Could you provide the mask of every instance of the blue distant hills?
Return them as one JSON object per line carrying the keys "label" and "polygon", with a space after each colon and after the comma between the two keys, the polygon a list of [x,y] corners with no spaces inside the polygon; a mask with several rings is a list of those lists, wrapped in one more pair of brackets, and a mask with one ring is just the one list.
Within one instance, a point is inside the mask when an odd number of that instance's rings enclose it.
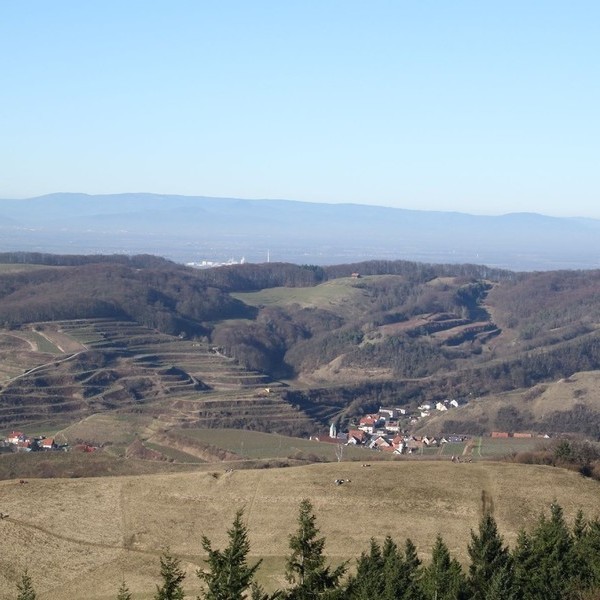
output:
{"label": "blue distant hills", "polygon": [[0,252],[17,250],[77,254],[103,253],[156,254],[180,262],[223,261],[233,258],[256,262],[270,261],[318,264],[334,264],[375,259],[401,259],[437,263],[475,263],[516,270],[590,269],[600,267],[600,220],[577,218],[558,218],[529,213],[515,213],[499,216],[478,216],[456,212],[423,211],[354,204],[322,204],[285,200],[256,200],[135,193],[131,194],[97,195],[57,193],[23,200],[0,200]]}

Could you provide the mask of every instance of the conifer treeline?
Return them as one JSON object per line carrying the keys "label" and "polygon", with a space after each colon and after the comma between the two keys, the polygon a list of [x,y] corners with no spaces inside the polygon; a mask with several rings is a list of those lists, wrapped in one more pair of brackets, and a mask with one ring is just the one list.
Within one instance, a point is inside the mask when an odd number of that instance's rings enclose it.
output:
{"label": "conifer treeline", "polygon": [[[247,529],[243,521],[243,511],[238,511],[228,534],[228,545],[222,550],[214,549],[209,538],[202,537],[202,546],[207,555],[206,566],[195,573],[203,583],[202,600],[383,600],[600,600],[600,519],[587,520],[580,510],[572,526],[567,525],[559,504],[551,505],[549,514],[541,514],[531,532],[521,531],[515,547],[511,549],[505,545],[492,515],[488,512],[482,517],[477,531],[471,531],[468,547],[469,564],[466,569],[453,557],[441,536],[437,536],[429,563],[423,564],[411,539],[407,539],[401,547],[389,536],[381,543],[372,538],[369,549],[360,554],[352,574],[348,574],[348,562],[334,567],[327,564],[324,551],[325,538],[320,537],[312,504],[304,499],[300,505],[296,531],[289,538],[290,553],[286,561],[285,577],[290,586],[269,594],[258,584],[255,577],[261,561],[251,564],[247,561],[250,548]],[[156,586],[154,600],[183,600],[185,573],[178,559],[167,550],[160,558],[161,584]],[[18,586],[18,600],[36,600],[31,579],[26,572]],[[131,600],[132,594],[123,580],[117,592],[116,600]]]}

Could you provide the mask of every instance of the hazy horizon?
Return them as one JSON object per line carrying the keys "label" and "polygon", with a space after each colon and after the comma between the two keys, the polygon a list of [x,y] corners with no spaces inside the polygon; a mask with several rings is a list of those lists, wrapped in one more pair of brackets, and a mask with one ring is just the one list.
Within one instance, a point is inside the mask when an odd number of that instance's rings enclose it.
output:
{"label": "hazy horizon", "polygon": [[396,206],[372,203],[368,204],[357,202],[334,202],[305,200],[296,198],[252,197],[210,196],[206,194],[182,194],[160,193],[144,191],[133,191],[96,194],[78,191],[69,192],[61,191],[54,191],[38,195],[6,198],[0,198],[0,202],[4,201],[21,200],[25,201],[54,196],[70,195],[77,196],[81,195],[89,197],[138,196],[171,197],[179,197],[191,199],[196,198],[206,198],[228,200],[236,200],[254,202],[274,202],[279,201],[288,202],[337,206],[343,205],[354,206],[361,206],[377,208],[387,208],[410,211],[465,214],[470,216],[495,217],[530,214],[544,217],[600,220],[600,217],[592,217],[576,214],[552,215],[548,213],[528,210],[516,210],[498,213],[456,210],[451,208],[436,209],[418,208],[408,208],[401,206]]}
{"label": "hazy horizon", "polygon": [[218,3],[179,1],[169,3],[121,2],[85,3],[63,0],[50,3],[35,0],[4,5],[0,22],[0,48],[3,59],[2,132],[0,198],[27,198],[60,191],[101,194],[150,190],[154,193],[244,198],[287,198],[305,202],[365,204],[419,210],[495,215],[517,212],[600,218],[600,172],[597,167],[600,143],[598,60],[600,45],[595,26],[600,18],[600,5],[593,1],[528,3],[509,0],[500,4],[434,1],[427,3],[347,0],[309,1],[298,4],[264,0]]}

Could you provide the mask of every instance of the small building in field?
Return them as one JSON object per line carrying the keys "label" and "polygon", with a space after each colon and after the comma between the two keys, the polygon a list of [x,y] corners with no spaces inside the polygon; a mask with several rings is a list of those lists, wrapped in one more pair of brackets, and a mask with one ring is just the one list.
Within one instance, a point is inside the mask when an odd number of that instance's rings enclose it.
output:
{"label": "small building in field", "polygon": [[39,445],[42,449],[47,450],[52,450],[55,446],[54,438],[44,438],[39,441]]}

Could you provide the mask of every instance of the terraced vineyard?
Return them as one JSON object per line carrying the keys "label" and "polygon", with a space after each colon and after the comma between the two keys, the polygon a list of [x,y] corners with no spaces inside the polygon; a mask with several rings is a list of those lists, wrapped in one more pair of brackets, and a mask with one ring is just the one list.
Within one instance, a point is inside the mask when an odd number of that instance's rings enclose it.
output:
{"label": "terraced vineyard", "polygon": [[[95,319],[38,323],[31,329],[5,333],[0,339],[0,351],[13,357],[14,368],[3,370],[0,394],[0,426],[4,429],[64,420],[72,422],[102,411],[149,415],[155,420],[155,429],[167,430],[172,427],[242,427],[297,433],[313,431],[316,424],[306,414],[282,399],[283,385],[260,373],[249,371],[209,346],[206,341],[187,340],[153,331],[133,322]],[[18,364],[27,366],[24,371],[18,369]]]}

